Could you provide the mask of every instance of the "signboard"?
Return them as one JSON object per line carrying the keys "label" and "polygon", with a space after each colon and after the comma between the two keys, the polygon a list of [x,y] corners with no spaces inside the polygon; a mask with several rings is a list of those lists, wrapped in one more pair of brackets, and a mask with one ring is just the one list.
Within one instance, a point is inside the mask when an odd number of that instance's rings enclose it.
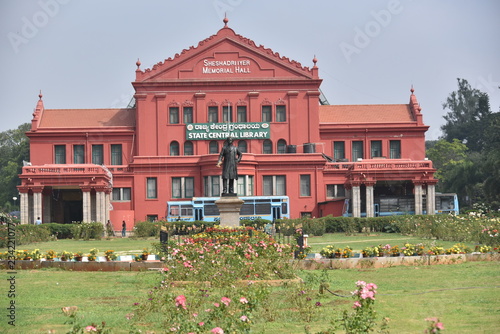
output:
{"label": "signboard", "polygon": [[194,123],[186,125],[186,140],[223,140],[230,136],[234,139],[270,139],[270,124],[266,122],[249,122],[247,123]]}

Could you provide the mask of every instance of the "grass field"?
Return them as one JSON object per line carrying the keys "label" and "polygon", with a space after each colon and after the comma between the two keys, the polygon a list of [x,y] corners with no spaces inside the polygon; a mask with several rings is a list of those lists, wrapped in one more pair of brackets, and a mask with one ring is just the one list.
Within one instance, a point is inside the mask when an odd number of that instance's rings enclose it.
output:
{"label": "grass field", "polygon": [[[360,270],[299,271],[300,276],[313,285],[318,282],[321,275],[329,281],[331,290],[341,295],[348,295],[357,280],[376,283],[379,287],[376,303],[378,315],[391,318],[390,327],[391,333],[422,333],[426,326],[425,317],[438,317],[445,325],[447,333],[497,333],[500,326],[500,305],[499,264],[495,262],[469,262],[463,264],[414,267],[404,266],[380,269]],[[58,333],[66,333],[71,327],[60,309],[66,306],[77,306],[85,324],[106,322],[112,333],[128,333],[130,327],[126,315],[133,311],[133,303],[147,299],[147,291],[158,283],[159,274],[154,272],[72,272],[48,270],[35,270],[16,272],[16,328],[9,326],[5,317],[7,304],[6,298],[2,298],[0,304],[1,314],[0,333],[49,333],[50,329]],[[328,294],[315,296],[323,305],[309,324],[301,320],[296,311],[289,308],[281,298],[283,291],[276,287],[273,303],[274,320],[270,322],[268,316],[256,318],[255,333],[304,333],[304,326],[309,325],[313,333],[327,328],[330,320],[342,310],[351,308],[353,300]],[[6,282],[7,271],[0,272],[2,282]],[[9,287],[1,283],[2,296]]]}
{"label": "grass field", "polygon": [[[425,317],[438,317],[445,325],[447,333],[497,333],[500,326],[500,267],[498,262],[468,262],[464,264],[424,266],[403,266],[379,269],[351,269],[320,271],[301,271],[297,274],[313,286],[319,286],[319,278],[328,280],[331,290],[341,295],[349,296],[357,280],[376,283],[379,287],[376,304],[376,309],[380,317],[390,317],[390,333],[422,333],[426,327]],[[107,322],[113,333],[129,333],[131,321],[126,319],[126,315],[134,311],[133,303],[147,300],[150,289],[158,284],[160,278],[157,272],[77,272],[54,270],[33,270],[15,272],[15,298],[5,298],[9,293],[8,279],[13,275],[6,271],[0,271],[0,315],[0,333],[67,333],[71,328],[60,308],[67,306],[78,306],[84,324]],[[322,305],[309,324],[286,301],[284,288],[275,288],[269,301],[272,314],[261,313],[256,317],[253,332],[266,334],[281,333],[305,333],[304,326],[309,326],[312,333],[327,329],[332,319],[338,317],[342,310],[351,308],[353,300],[328,294],[316,295],[314,300],[320,300]],[[113,249],[120,254],[133,254],[150,247],[157,239],[114,238],[109,240],[89,241],[62,240],[23,246],[17,248],[32,250],[37,248],[44,252],[49,249],[88,252],[92,247],[100,250]],[[432,241],[394,234],[359,235],[327,234],[323,236],[308,238],[313,252],[318,252],[327,245],[339,247],[351,246],[355,250],[380,244],[402,245],[406,242],[428,244]],[[16,308],[16,327],[9,326],[7,317],[9,300],[14,300]],[[455,242],[436,242],[443,247],[451,247]],[[155,324],[143,323],[143,329],[155,328]],[[155,333],[164,333],[156,329]]]}

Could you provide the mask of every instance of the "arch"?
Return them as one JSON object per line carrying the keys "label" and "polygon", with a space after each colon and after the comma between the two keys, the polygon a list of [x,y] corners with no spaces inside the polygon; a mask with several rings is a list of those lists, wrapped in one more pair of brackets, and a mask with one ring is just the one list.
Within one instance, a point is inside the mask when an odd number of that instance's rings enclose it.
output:
{"label": "arch", "polygon": [[176,141],[172,141],[170,144],[170,156],[178,156],[180,155],[179,148],[179,143]]}
{"label": "arch", "polygon": [[194,146],[192,142],[190,141],[186,141],[184,144],[184,155],[187,156],[194,155]]}
{"label": "arch", "polygon": [[286,140],[283,139],[279,139],[277,143],[277,153],[279,154],[283,154],[287,153],[287,145]]}
{"label": "arch", "polygon": [[262,152],[264,154],[272,154],[273,152],[273,145],[271,140],[267,139],[263,141]]}

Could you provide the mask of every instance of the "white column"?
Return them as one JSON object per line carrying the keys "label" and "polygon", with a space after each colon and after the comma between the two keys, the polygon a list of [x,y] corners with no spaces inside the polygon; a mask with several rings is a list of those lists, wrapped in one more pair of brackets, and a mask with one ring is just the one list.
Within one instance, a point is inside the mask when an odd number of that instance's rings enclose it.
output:
{"label": "white column", "polygon": [[107,222],[110,218],[110,193],[105,192],[105,199],[104,212],[105,218],[103,222],[102,222],[105,226],[107,223]]}
{"label": "white column", "polygon": [[427,184],[427,188],[426,205],[427,215],[434,215],[435,213],[435,185],[433,184]]}
{"label": "white column", "polygon": [[352,209],[353,217],[360,217],[361,215],[361,205],[360,190],[360,186],[353,186],[352,189],[352,202],[353,207]]}
{"label": "white column", "polygon": [[28,193],[21,193],[20,196],[20,214],[21,224],[28,224],[29,222],[29,204]]}
{"label": "white column", "polygon": [[34,217],[35,221],[38,217],[42,218],[42,193],[40,192],[34,192],[33,195],[33,201],[34,213]]}
{"label": "white column", "polygon": [[422,215],[423,212],[422,207],[422,185],[420,184],[414,184],[414,188],[415,204],[415,214],[418,215]]}
{"label": "white column", "polygon": [[105,219],[104,211],[103,209],[105,200],[104,196],[104,192],[100,191],[97,191],[96,194],[96,221],[104,224],[106,223],[104,219]]}
{"label": "white column", "polygon": [[91,200],[90,191],[83,191],[83,222],[91,222],[91,212],[92,214],[91,205]]}
{"label": "white column", "polygon": [[366,217],[374,217],[374,189],[373,185],[366,185]]}

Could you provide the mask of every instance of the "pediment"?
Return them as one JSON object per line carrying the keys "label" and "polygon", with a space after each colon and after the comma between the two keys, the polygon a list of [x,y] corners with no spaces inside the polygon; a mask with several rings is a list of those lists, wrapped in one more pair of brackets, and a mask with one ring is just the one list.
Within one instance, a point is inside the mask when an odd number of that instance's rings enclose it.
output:
{"label": "pediment", "polygon": [[317,79],[313,71],[297,62],[281,56],[270,49],[258,46],[251,40],[235,33],[231,28],[224,27],[216,34],[200,42],[198,46],[183,50],[182,52],[155,65],[150,69],[136,71],[136,82],[155,82],[185,80],[219,80],[223,81],[238,80],[295,79]]}

